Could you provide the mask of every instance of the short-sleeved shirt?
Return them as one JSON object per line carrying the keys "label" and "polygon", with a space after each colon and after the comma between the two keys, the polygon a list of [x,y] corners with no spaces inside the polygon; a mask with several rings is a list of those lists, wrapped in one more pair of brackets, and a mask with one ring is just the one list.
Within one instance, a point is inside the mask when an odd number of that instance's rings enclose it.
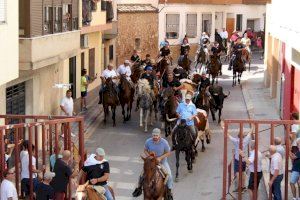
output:
{"label": "short-sleeved shirt", "polygon": [[[166,153],[170,152],[170,147],[167,141],[163,138],[161,138],[158,142],[154,142],[152,138],[150,138],[146,140],[145,145],[145,149],[149,152],[155,152],[156,156],[159,157]],[[162,161],[162,163],[165,162],[167,162],[167,158],[164,158]]]}
{"label": "short-sleeved shirt", "polygon": [[18,197],[16,189],[14,184],[10,181],[6,179],[3,179],[2,184],[1,182],[0,193],[0,200],[7,200],[8,198],[12,198],[14,200],[18,200]]}
{"label": "short-sleeved shirt", "polygon": [[[234,158],[237,160],[239,160],[239,147],[240,139],[238,138],[234,138],[236,137],[229,136],[229,138],[232,142],[234,146]],[[251,134],[248,134],[244,139],[243,137],[243,141],[242,146],[243,144],[243,151],[245,155],[246,153],[247,147],[251,140]]]}
{"label": "short-sleeved shirt", "polygon": [[[56,154],[52,154],[49,159],[50,160],[50,164],[52,168],[53,170],[56,162]],[[62,158],[62,155],[60,154],[58,154],[58,158]]]}
{"label": "short-sleeved shirt", "polygon": [[293,124],[291,127],[291,132],[295,134],[296,134],[296,138],[295,139],[292,143],[292,146],[297,146],[297,139],[300,138],[300,126],[297,124]]}
{"label": "short-sleeved shirt", "polygon": [[[102,73],[102,75],[105,79],[110,78],[116,77],[117,75],[116,71],[115,70],[111,70],[105,69]],[[113,82],[116,82],[116,80],[113,80]]]}
{"label": "short-sleeved shirt", "polygon": [[[28,179],[29,177],[29,152],[27,151],[22,151],[20,152],[21,168],[21,179],[26,178]],[[32,157],[32,166],[35,166],[36,164],[36,159],[33,155]],[[38,174],[34,173],[32,174],[32,178],[36,178]]]}
{"label": "short-sleeved shirt", "polygon": [[57,159],[55,164],[54,167],[55,176],[51,182],[51,186],[52,186],[55,192],[65,192],[67,191],[67,187],[69,180],[69,179],[72,174],[71,168],[63,161],[61,159]]}
{"label": "short-sleeved shirt", "polygon": [[276,150],[282,157],[283,159],[285,155],[285,150],[283,146],[281,145],[276,145]]}
{"label": "short-sleeved shirt", "polygon": [[300,151],[299,151],[295,154],[296,158],[296,159],[293,160],[292,172],[293,171],[295,171],[300,172]]}
{"label": "short-sleeved shirt", "polygon": [[140,60],[140,58],[137,54],[136,56],[134,55],[131,56],[131,61],[134,62],[139,62]]}
{"label": "short-sleeved shirt", "polygon": [[180,116],[180,119],[182,119],[186,120],[186,124],[189,126],[194,126],[194,120],[188,120],[188,118],[192,117],[192,116],[197,114],[197,110],[195,105],[191,102],[188,104],[184,102],[182,103],[180,103],[177,108],[176,111]]}
{"label": "short-sleeved shirt", "polygon": [[271,162],[270,171],[273,176],[275,172],[275,170],[279,170],[279,175],[283,174],[283,163],[281,155],[277,152],[271,156]]}
{"label": "short-sleeved shirt", "polygon": [[87,85],[86,87],[87,81],[87,77],[85,76],[81,76],[81,92],[86,92],[87,90]]}
{"label": "short-sleeved shirt", "polygon": [[53,190],[52,186],[44,184],[43,182],[39,183],[38,182],[36,189],[36,199],[41,200],[47,200],[54,199],[54,188]]}
{"label": "short-sleeved shirt", "polygon": [[160,50],[161,56],[168,56],[170,53],[170,49],[161,48]]}
{"label": "short-sleeved shirt", "polygon": [[[255,157],[255,150],[251,150],[253,151],[250,151],[250,154],[248,159],[250,162],[249,168],[250,172],[254,172],[255,166],[255,161],[254,163]],[[260,151],[258,151],[258,155],[257,158],[258,156],[257,167],[257,172],[261,172],[262,170],[262,155]]]}
{"label": "short-sleeved shirt", "polygon": [[[68,115],[68,116],[72,116],[73,114],[74,104],[73,99],[72,97],[68,98],[69,97],[64,97],[61,101],[60,105],[63,106]],[[61,111],[61,115],[66,115],[65,112]]]}
{"label": "short-sleeved shirt", "polygon": [[[85,166],[81,169],[87,174],[87,180],[90,180],[96,178],[101,178],[106,173],[110,173],[110,169],[109,164],[107,161],[104,162],[100,164],[97,164],[89,166]],[[107,181],[103,181],[105,182],[99,182],[94,185],[99,185],[103,186],[107,184]]]}
{"label": "short-sleeved shirt", "polygon": [[120,65],[117,70],[117,73],[121,75],[125,74],[127,76],[131,76],[131,70],[130,66]]}
{"label": "short-sleeved shirt", "polygon": [[176,80],[178,79],[174,79],[170,82],[167,80],[163,82],[163,86],[164,88],[173,87],[171,88],[176,87],[182,86],[181,85],[180,81]]}

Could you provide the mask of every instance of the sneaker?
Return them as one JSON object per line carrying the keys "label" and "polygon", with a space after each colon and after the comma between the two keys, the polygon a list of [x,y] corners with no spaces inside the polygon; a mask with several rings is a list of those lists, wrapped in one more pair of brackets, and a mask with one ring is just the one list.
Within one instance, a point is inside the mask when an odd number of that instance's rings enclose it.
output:
{"label": "sneaker", "polygon": [[141,195],[142,193],[142,188],[138,187],[139,188],[136,188],[132,194],[133,197],[137,197]]}

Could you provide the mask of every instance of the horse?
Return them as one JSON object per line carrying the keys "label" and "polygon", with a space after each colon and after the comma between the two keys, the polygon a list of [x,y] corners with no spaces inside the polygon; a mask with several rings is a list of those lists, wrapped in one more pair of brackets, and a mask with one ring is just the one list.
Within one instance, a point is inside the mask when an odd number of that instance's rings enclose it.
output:
{"label": "horse", "polygon": [[172,58],[171,58],[167,56],[166,57],[162,57],[161,60],[160,58],[156,65],[156,68],[153,70],[156,70],[157,74],[158,72],[160,77],[161,77],[167,72],[168,68],[168,66],[172,65]]}
{"label": "horse", "polygon": [[183,84],[183,88],[180,91],[182,95],[182,100],[185,101],[185,96],[187,93],[194,94],[197,88],[197,84],[195,84],[192,80],[188,79],[181,79],[180,82],[182,86]]}
{"label": "horse", "polygon": [[[119,103],[118,95],[116,89],[115,90],[115,85],[113,82],[112,78],[107,78],[105,82],[105,89],[103,92],[103,100],[104,118],[104,124],[106,124],[108,113],[109,115],[109,107],[111,107],[113,123],[114,128],[116,126],[115,117],[116,112],[116,108]],[[103,81],[103,78],[102,79]]]}
{"label": "horse", "polygon": [[166,177],[163,177],[163,176],[158,167],[159,162],[154,154],[155,153],[151,153],[147,158],[141,156],[144,162],[144,179],[142,187],[143,187],[144,199],[145,200],[157,200],[168,199],[167,196],[167,191],[166,187],[164,183]]}
{"label": "horse", "polygon": [[215,55],[211,55],[210,57],[210,61],[208,67],[209,79],[211,76],[212,80],[212,83],[213,85],[216,79],[216,83],[218,83],[218,76],[221,69],[222,65],[221,66],[218,60],[218,57]]}
{"label": "horse", "polygon": [[206,137],[206,143],[209,144],[210,144],[211,138],[211,130],[209,129],[208,112],[204,111],[206,110],[200,109],[198,107],[197,111],[197,115],[194,120],[194,123],[197,128],[198,132],[197,137],[196,147],[198,144],[199,140],[200,140],[202,144],[202,148],[201,151],[204,152],[206,148],[205,149],[204,140]]}
{"label": "horse", "polygon": [[193,167],[192,163],[195,159],[194,149],[195,139],[192,134],[192,133],[187,125],[185,120],[181,120],[180,123],[175,129],[172,135],[172,143],[175,150],[176,160],[176,175],[175,180],[177,183],[179,172],[178,174],[179,164],[179,160],[180,152],[185,152],[185,157],[187,164],[187,168],[190,173],[192,173]]}
{"label": "horse", "polygon": [[162,114],[162,118],[165,130],[165,136],[168,137],[171,133],[172,130],[176,123],[177,117],[176,108],[177,110],[178,103],[174,94],[174,90],[171,88],[167,88],[162,91],[162,97],[163,105],[161,109]]}
{"label": "horse", "polygon": [[241,55],[236,55],[236,57],[233,62],[232,67],[233,65],[233,81],[232,86],[233,88],[236,84],[236,79],[238,79],[238,84],[240,84],[242,74],[245,69],[245,65],[243,59]]}
{"label": "horse", "polygon": [[132,65],[131,69],[132,73],[130,77],[131,77],[132,82],[135,84],[137,84],[138,81],[140,77],[143,72],[143,67],[144,66],[140,65],[140,63],[134,63],[136,64]]}
{"label": "horse", "polygon": [[178,60],[178,65],[182,67],[187,73],[189,73],[191,69],[190,70],[190,66],[192,62],[189,58],[188,55],[189,54],[185,51],[184,55],[181,55]]}
{"label": "horse", "polygon": [[[138,82],[138,95],[140,106],[140,127],[143,127],[143,118],[144,120],[145,126],[145,127],[144,131],[147,132],[148,130],[148,118],[150,114],[150,124],[153,125],[152,117],[153,107],[153,102],[154,96],[150,86],[148,80],[144,79],[140,79]],[[144,118],[144,114],[145,116],[145,120]]]}
{"label": "horse", "polygon": [[[119,94],[119,98],[122,109],[123,121],[123,123],[130,120],[131,116],[132,105],[134,100],[134,96],[135,90],[130,84],[130,83],[127,79],[126,75],[121,75],[120,82],[120,87],[119,85],[120,90]],[[125,113],[125,105],[127,105],[127,113]]]}
{"label": "horse", "polygon": [[248,63],[248,71],[250,71],[251,62],[252,58],[252,53],[250,49],[250,47],[246,47],[246,48],[242,50],[242,59],[245,60],[246,63]]}
{"label": "horse", "polygon": [[213,121],[217,120],[216,119],[215,116],[215,112],[218,111],[219,118],[218,119],[218,123],[222,122],[221,121],[221,117],[223,105],[225,98],[227,98],[230,94],[230,92],[229,91],[227,95],[225,94],[224,94],[222,86],[216,85],[212,85],[208,87],[207,86],[206,93],[208,96],[209,94],[208,98],[209,100],[209,104],[212,116]]}
{"label": "horse", "polygon": [[196,72],[198,70],[197,67],[200,63],[199,71],[201,71],[202,67],[202,66],[207,64],[208,58],[207,52],[205,52],[204,48],[201,46],[197,51],[195,59],[196,65],[195,63],[195,68]]}

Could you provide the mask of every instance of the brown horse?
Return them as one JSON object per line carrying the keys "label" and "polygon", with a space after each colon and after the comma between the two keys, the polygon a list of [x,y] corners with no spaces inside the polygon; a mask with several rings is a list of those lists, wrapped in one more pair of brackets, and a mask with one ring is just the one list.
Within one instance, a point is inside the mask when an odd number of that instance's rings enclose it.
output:
{"label": "brown horse", "polygon": [[197,142],[196,147],[199,141],[200,140],[202,144],[202,152],[206,151],[205,150],[204,139],[205,136],[206,138],[206,143],[209,144],[211,140],[211,132],[209,128],[208,116],[208,112],[205,112],[207,111],[201,109],[197,109],[197,115],[194,121],[195,123],[196,128],[197,126],[198,132]]}
{"label": "brown horse", "polygon": [[113,82],[112,78],[107,78],[105,82],[105,89],[103,92],[103,100],[104,118],[104,124],[106,124],[108,113],[109,115],[109,107],[111,107],[113,123],[113,126],[116,126],[115,117],[116,112],[116,108],[119,103],[119,101],[116,89],[115,90],[115,85]]}
{"label": "brown horse", "polygon": [[159,162],[158,161],[155,155],[153,153],[149,156],[145,158],[143,156],[142,158],[144,161],[144,180],[143,184],[144,200],[160,200],[165,199],[166,193],[166,187],[164,183],[164,179],[162,175],[157,166]]}
{"label": "brown horse", "polygon": [[[78,199],[82,199],[99,200],[104,200],[106,199],[104,194],[105,190],[105,189],[100,187],[96,189],[93,187],[94,186],[89,184],[89,181],[88,181],[83,185],[79,185],[76,192],[77,194]],[[108,186],[108,188],[112,195],[114,200],[115,200],[115,195],[113,190],[112,187]],[[83,178],[85,179],[86,175],[85,173]],[[100,192],[101,194],[98,193]]]}
{"label": "brown horse", "polygon": [[189,58],[187,52],[185,52],[185,54],[180,56],[178,60],[178,65],[182,67],[187,73],[189,73],[191,69],[190,70],[190,66],[192,62]]}
{"label": "brown horse", "polygon": [[[247,47],[243,49],[242,52],[242,57],[246,62],[246,63],[250,64],[248,66],[248,71],[250,71],[251,62],[252,58],[252,54],[250,48],[251,47]],[[247,49],[248,48],[250,49]]]}
{"label": "brown horse", "polygon": [[210,62],[208,67],[209,75],[209,79],[211,76],[212,80],[212,83],[213,85],[216,79],[216,83],[218,83],[218,76],[221,69],[221,66],[219,62],[218,61],[218,57],[215,55],[211,55],[210,58]]}
{"label": "brown horse", "polygon": [[131,68],[132,73],[131,78],[132,82],[135,84],[137,83],[140,77],[143,72],[143,67],[144,66],[140,65],[140,63],[135,63]]}
{"label": "brown horse", "polygon": [[162,77],[164,73],[166,73],[168,69],[168,66],[172,65],[172,58],[170,57],[163,57],[158,63],[157,61],[156,68],[153,70],[156,70],[157,73],[159,73],[159,77]]}
{"label": "brown horse", "polygon": [[[122,109],[123,121],[123,123],[130,120],[131,116],[132,105],[134,100],[134,96],[135,90],[130,84],[130,83],[127,79],[126,75],[121,75],[120,82],[120,87],[119,85],[120,90],[119,94],[119,98]],[[127,105],[127,113],[125,113],[125,105]]]}
{"label": "brown horse", "polygon": [[236,57],[234,61],[233,62],[233,80],[232,87],[234,87],[235,86],[237,81],[235,80],[238,79],[238,84],[240,84],[242,74],[245,69],[245,65],[243,59],[241,55],[236,55]]}

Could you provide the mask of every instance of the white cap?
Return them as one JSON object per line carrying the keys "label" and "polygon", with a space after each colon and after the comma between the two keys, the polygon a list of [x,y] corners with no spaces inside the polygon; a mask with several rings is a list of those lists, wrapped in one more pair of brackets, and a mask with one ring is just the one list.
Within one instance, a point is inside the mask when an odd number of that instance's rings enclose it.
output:
{"label": "white cap", "polygon": [[125,64],[130,64],[130,61],[129,60],[125,60],[124,63]]}
{"label": "white cap", "polygon": [[97,148],[96,150],[96,154],[100,156],[105,156],[105,152],[103,148]]}
{"label": "white cap", "polygon": [[152,135],[159,135],[157,136],[161,135],[161,130],[158,128],[154,128],[152,132]]}
{"label": "white cap", "polygon": [[46,172],[44,175],[44,179],[50,180],[51,179],[55,177],[55,173],[53,172]]}
{"label": "white cap", "polygon": [[185,99],[191,100],[192,99],[192,95],[190,94],[186,94]]}

